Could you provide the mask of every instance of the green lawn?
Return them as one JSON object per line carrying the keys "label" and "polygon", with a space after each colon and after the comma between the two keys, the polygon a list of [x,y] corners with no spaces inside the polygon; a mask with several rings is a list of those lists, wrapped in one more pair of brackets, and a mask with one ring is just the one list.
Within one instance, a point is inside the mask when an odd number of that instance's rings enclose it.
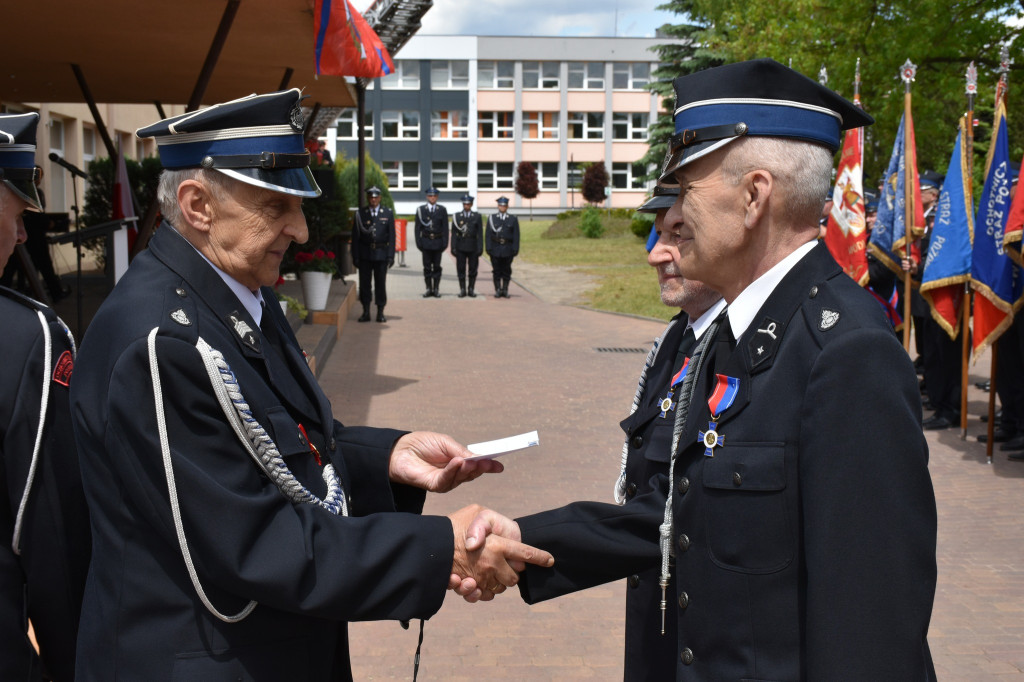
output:
{"label": "green lawn", "polygon": [[[588,306],[603,310],[640,315],[660,319],[669,320],[677,311],[661,304],[656,274],[647,263],[643,241],[628,231],[628,221],[614,220],[608,226],[606,235],[598,239],[589,239],[579,236],[545,237],[554,220],[536,221],[521,220],[521,244],[519,257],[529,262],[566,267],[599,278],[599,286],[584,297]],[[558,230],[559,234],[573,234],[573,230]]]}

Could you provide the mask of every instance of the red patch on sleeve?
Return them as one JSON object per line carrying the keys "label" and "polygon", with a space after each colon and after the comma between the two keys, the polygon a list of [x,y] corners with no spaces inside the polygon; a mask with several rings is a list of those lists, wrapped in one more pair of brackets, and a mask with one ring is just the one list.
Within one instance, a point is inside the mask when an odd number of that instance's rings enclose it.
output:
{"label": "red patch on sleeve", "polygon": [[73,358],[69,350],[65,350],[59,358],[56,364],[53,375],[52,380],[68,388],[73,368]]}

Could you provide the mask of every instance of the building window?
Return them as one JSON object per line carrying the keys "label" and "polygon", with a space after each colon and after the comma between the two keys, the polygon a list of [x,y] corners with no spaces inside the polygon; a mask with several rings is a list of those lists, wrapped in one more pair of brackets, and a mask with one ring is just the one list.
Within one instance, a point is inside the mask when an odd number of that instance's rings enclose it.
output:
{"label": "building window", "polygon": [[419,112],[415,111],[400,112],[396,111],[384,111],[381,116],[382,126],[382,139],[420,139],[420,121]]}
{"label": "building window", "polygon": [[483,89],[510,89],[514,88],[514,62],[510,61],[480,61],[478,64],[478,88]]}
{"label": "building window", "polygon": [[468,111],[433,111],[431,117],[431,138],[437,140],[468,138]]}
{"label": "building window", "polygon": [[613,188],[620,189],[646,189],[646,184],[643,178],[647,174],[648,170],[644,164],[640,163],[612,162],[611,184]]}
{"label": "building window", "polygon": [[[358,139],[356,123],[356,116],[357,110],[353,108],[345,111],[337,118],[337,133],[338,139],[347,140],[354,140]],[[371,111],[364,111],[364,122],[365,140],[373,140],[373,117]]]}
{"label": "building window", "polygon": [[395,69],[393,73],[387,76],[380,78],[381,89],[418,89],[420,85],[419,61],[401,60],[395,61]]}
{"label": "building window", "polygon": [[559,139],[558,135],[559,121],[559,112],[524,112],[522,126],[522,139],[542,139],[555,140]]}
{"label": "building window", "polygon": [[559,89],[559,74],[560,62],[552,62],[523,61],[523,89]]}
{"label": "building window", "polygon": [[620,140],[648,140],[648,131],[649,113],[613,113],[612,127],[613,139]]}
{"label": "building window", "polygon": [[443,190],[464,190],[468,189],[468,162],[458,161],[434,161],[432,164],[432,185],[437,188]]}
{"label": "building window", "polygon": [[635,63],[617,63],[613,65],[613,88],[617,90],[629,89],[630,90],[638,90],[645,89],[650,81],[650,64],[645,62],[639,62]]}
{"label": "building window", "polygon": [[433,61],[431,65],[431,88],[436,89],[469,89],[469,60],[453,60],[451,61]]}
{"label": "building window", "polygon": [[478,112],[478,138],[483,139],[514,139],[514,117],[513,112]]}
{"label": "building window", "polygon": [[605,87],[605,66],[603,62],[569,62],[568,67],[568,89],[590,89],[603,90]]}
{"label": "building window", "polygon": [[417,190],[420,188],[419,165],[417,161],[391,161],[384,163],[384,171],[387,177],[390,189],[407,190]]}
{"label": "building window", "polygon": [[559,162],[531,162],[537,173],[538,177],[538,186],[540,190],[559,190]]}
{"label": "building window", "polygon": [[511,162],[497,162],[495,163],[478,163],[478,188],[482,190],[514,190],[514,164]]}
{"label": "building window", "polygon": [[573,140],[600,140],[604,139],[604,112],[570,112],[568,115],[568,139]]}

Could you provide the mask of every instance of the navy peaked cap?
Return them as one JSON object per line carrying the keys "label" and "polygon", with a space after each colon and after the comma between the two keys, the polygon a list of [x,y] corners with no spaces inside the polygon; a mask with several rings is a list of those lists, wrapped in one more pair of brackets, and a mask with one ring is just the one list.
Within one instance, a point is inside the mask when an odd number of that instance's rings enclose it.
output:
{"label": "navy peaked cap", "polygon": [[676,200],[679,194],[679,188],[678,184],[669,184],[660,182],[655,187],[651,197],[635,211],[642,213],[655,213],[664,208],[669,208]]}
{"label": "navy peaked cap", "polygon": [[426,195],[434,195],[434,196],[438,195],[438,190],[434,187],[429,187],[426,191]]}
{"label": "navy peaked cap", "polygon": [[304,123],[300,107],[301,94],[298,88],[261,95],[253,95],[159,121],[136,131],[137,138],[155,138],[162,165],[168,169],[201,168],[212,169],[246,183],[274,191],[304,197],[317,197],[321,193],[309,169],[309,153],[304,146]]}
{"label": "navy peaked cap", "polygon": [[381,189],[375,186],[371,186],[365,190],[365,194],[369,196],[381,196]]}
{"label": "navy peaked cap", "polygon": [[32,209],[42,210],[35,184],[36,170],[35,163],[36,141],[36,130],[40,115],[35,112],[21,114],[10,114],[0,115],[0,181],[19,197],[30,204]]}
{"label": "navy peaked cap", "polygon": [[934,171],[928,170],[921,174],[920,179],[920,189],[932,189],[939,191],[944,181],[944,176]]}
{"label": "navy peaked cap", "polygon": [[474,198],[467,194],[462,196],[461,202],[464,204],[472,204],[474,200]]}
{"label": "navy peaked cap", "polygon": [[675,120],[676,133],[671,139],[662,170],[663,180],[681,167],[714,151],[743,135],[780,137],[813,142],[825,146],[834,152],[839,149],[841,131],[873,124],[873,118],[855,105],[819,83],[771,59],[757,59],[708,69],[677,78],[674,83],[676,97]]}
{"label": "navy peaked cap", "polygon": [[504,196],[500,196],[495,202],[499,205],[509,206],[509,199]]}

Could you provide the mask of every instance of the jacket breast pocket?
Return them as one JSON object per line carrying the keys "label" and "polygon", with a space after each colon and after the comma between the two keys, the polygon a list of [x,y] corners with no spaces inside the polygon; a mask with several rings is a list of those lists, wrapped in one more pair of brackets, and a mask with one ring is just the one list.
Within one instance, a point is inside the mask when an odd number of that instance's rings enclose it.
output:
{"label": "jacket breast pocket", "polygon": [[712,561],[723,568],[751,573],[771,573],[782,569],[791,563],[795,552],[795,539],[793,535],[793,501],[786,491],[785,447],[783,443],[735,443],[729,442],[704,461],[702,475],[703,492],[706,497],[706,534]]}
{"label": "jacket breast pocket", "polygon": [[266,417],[269,424],[268,432],[278,449],[281,456],[286,458],[290,456],[310,452],[310,448],[301,433],[296,422],[283,406],[276,406],[267,410]]}

